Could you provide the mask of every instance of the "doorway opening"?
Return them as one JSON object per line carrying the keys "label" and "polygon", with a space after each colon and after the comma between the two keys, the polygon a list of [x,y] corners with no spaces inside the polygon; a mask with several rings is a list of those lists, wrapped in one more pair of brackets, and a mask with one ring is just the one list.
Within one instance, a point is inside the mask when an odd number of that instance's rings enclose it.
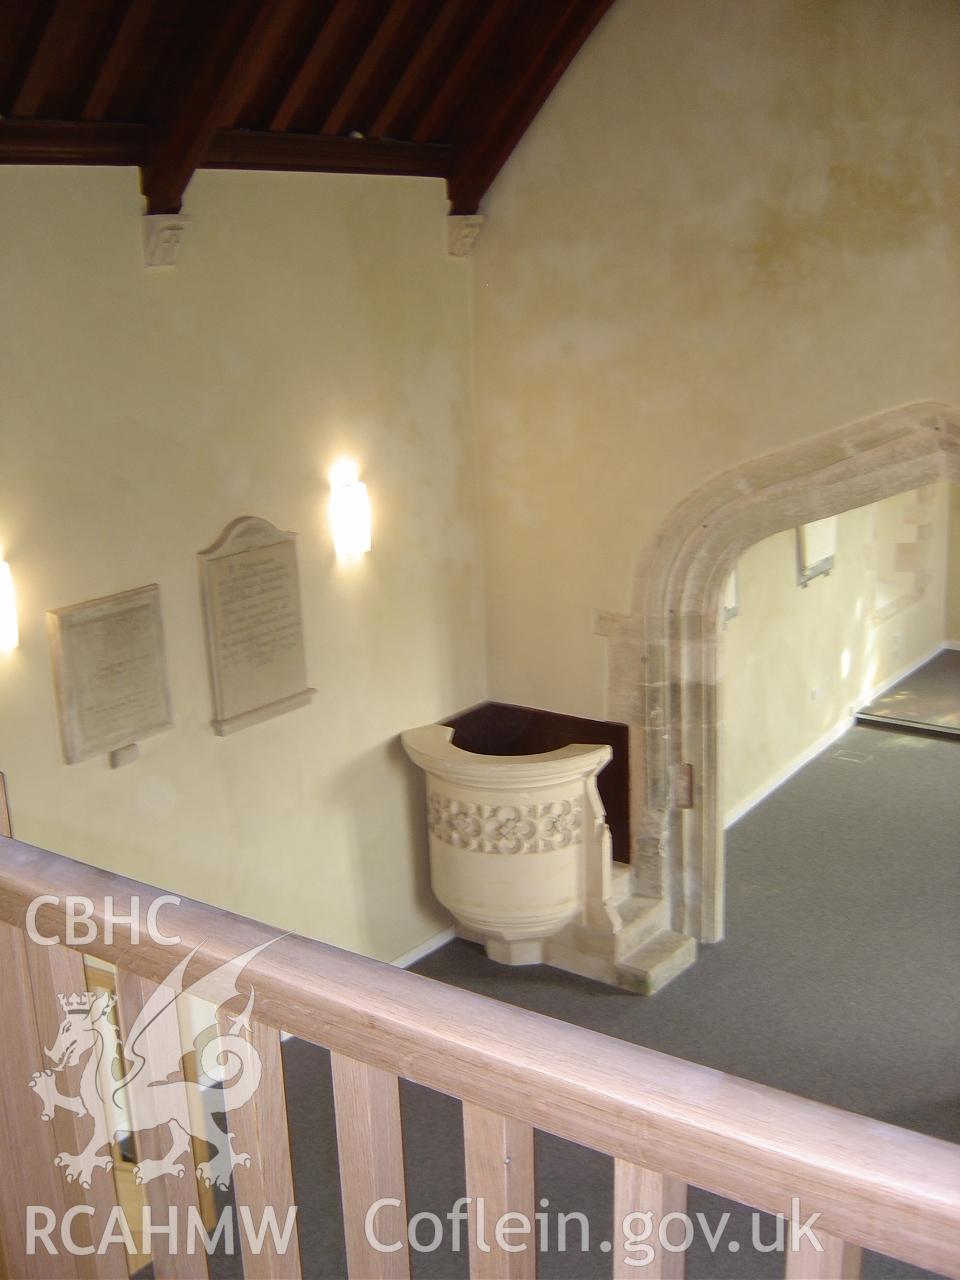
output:
{"label": "doorway opening", "polygon": [[720,779],[718,637],[727,580],[745,550],[776,532],[807,525],[942,479],[960,481],[960,409],[936,402],[918,402],[858,421],[725,472],[693,493],[668,516],[635,568],[629,615],[600,614],[597,627],[609,642],[608,716],[630,726],[632,872],[634,892],[669,899],[672,929],[709,943],[724,936],[724,834]]}

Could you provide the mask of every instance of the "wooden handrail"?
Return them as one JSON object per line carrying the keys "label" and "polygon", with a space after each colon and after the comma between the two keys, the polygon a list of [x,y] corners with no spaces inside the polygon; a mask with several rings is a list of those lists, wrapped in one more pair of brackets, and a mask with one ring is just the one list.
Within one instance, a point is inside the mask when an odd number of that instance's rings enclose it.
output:
{"label": "wooden handrail", "polygon": [[127,925],[115,929],[113,945],[103,942],[104,899],[111,896],[115,913],[127,913],[135,896],[144,914],[160,890],[12,840],[0,838],[0,920],[22,930],[29,904],[40,895],[57,895],[61,902],[43,906],[36,917],[40,933],[64,937],[67,895],[91,898],[99,933],[82,949],[147,979],[160,982],[190,949],[200,948],[186,979],[259,944],[273,942],[249,964],[244,977],[255,986],[257,1020],[354,1059],[626,1161],[770,1212],[789,1214],[792,1197],[799,1197],[806,1212],[819,1211],[822,1229],[836,1238],[960,1278],[960,1147],[791,1095],[461,990],[184,898],[161,913],[162,927],[181,935],[178,945],[163,946],[143,935],[133,946]]}

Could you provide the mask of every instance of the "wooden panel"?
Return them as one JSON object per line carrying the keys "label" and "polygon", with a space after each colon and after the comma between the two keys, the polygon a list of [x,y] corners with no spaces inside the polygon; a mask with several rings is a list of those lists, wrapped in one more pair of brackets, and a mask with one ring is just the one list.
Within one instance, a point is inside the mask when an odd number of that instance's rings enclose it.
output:
{"label": "wooden panel", "polygon": [[[147,1246],[152,1254],[155,1280],[207,1280],[207,1256],[201,1246],[192,1255],[186,1250],[192,1222],[201,1222],[202,1218],[192,1144],[182,1127],[168,1120],[173,1109],[168,1101],[176,1092],[176,1110],[185,1115],[189,1113],[185,1084],[174,1077],[154,1091],[149,1089],[131,1092],[130,1099],[138,1162],[172,1160],[184,1170],[182,1177],[166,1172],[147,1181],[143,1187],[153,1223],[165,1224],[171,1221],[171,1209],[177,1209],[177,1231],[174,1239],[162,1232],[155,1233]],[[117,975],[118,1011],[125,1038],[137,1016],[157,987],[154,983],[122,969]],[[145,1029],[140,1045],[146,1059],[146,1071],[180,1055],[180,1037],[176,1025],[163,1018]],[[171,968],[175,958],[171,956],[165,968]]]}
{"label": "wooden panel", "polygon": [[321,72],[347,30],[355,15],[354,6],[356,0],[336,0],[273,115],[270,125],[272,130],[281,131],[288,129],[305,103]]}
{"label": "wooden panel", "polygon": [[785,1280],[859,1280],[861,1273],[862,1252],[860,1248],[825,1234],[814,1226],[813,1230],[822,1248],[817,1250],[810,1239],[804,1234],[796,1249],[791,1248],[788,1239]]}
{"label": "wooden panel", "polygon": [[135,47],[143,34],[158,0],[130,0],[123,12],[108,49],[100,64],[82,111],[82,119],[89,121],[99,121],[105,116]]}
{"label": "wooden panel", "polygon": [[[125,926],[117,929],[112,947],[103,943],[103,906],[93,912],[101,932],[84,950],[151,978],[162,977],[195,946],[201,949],[197,962],[211,967],[260,944],[271,944],[247,965],[244,978],[257,988],[257,1019],[345,1055],[621,1159],[663,1171],[670,1176],[771,1213],[789,1215],[793,1196],[818,1213],[825,1232],[942,1274],[960,1273],[960,1150],[955,1145],[798,1097],[461,990],[183,898],[162,919],[182,940],[164,947],[143,936],[135,947]],[[12,840],[0,839],[0,920],[22,927],[28,903],[54,885],[61,896],[79,893],[100,904],[109,893],[119,914],[128,910],[131,894],[139,895],[142,911],[159,893],[156,889]],[[63,933],[66,915],[62,901],[43,905],[37,916],[41,933]]]}
{"label": "wooden panel", "polygon": [[[334,1092],[344,1226],[349,1280],[408,1280],[410,1270],[398,1076],[334,1052],[331,1059]],[[398,1204],[381,1208],[373,1221],[377,1239],[385,1245],[402,1244],[396,1251],[381,1252],[366,1238],[365,1221],[370,1208],[380,1200],[395,1200]]]}
{"label": "wooden panel", "polygon": [[41,37],[11,108],[11,115],[29,117],[38,113],[48,86],[55,75],[62,55],[62,42],[68,38],[72,0],[55,0]]}
{"label": "wooden panel", "polygon": [[378,112],[368,132],[375,137],[390,136],[416,100],[422,95],[424,83],[430,83],[444,53],[448,39],[467,9],[470,0],[445,0],[434,20],[414,51],[392,91]]}
{"label": "wooden panel", "polygon": [[258,89],[272,84],[277,73],[277,63],[296,42],[302,39],[301,21],[315,11],[317,0],[272,0],[269,5],[261,2],[261,9],[269,12],[269,21],[262,23],[255,37],[255,59],[221,110],[218,122],[220,129],[234,128],[248,100]]}
{"label": "wooden panel", "polygon": [[[532,1126],[465,1102],[463,1109],[467,1197],[469,1197],[470,1269],[471,1280],[536,1280],[534,1138]],[[504,1222],[503,1242],[511,1249],[501,1248],[495,1228],[507,1215],[522,1215],[530,1229],[530,1235],[520,1230],[524,1223],[507,1218]]]}
{"label": "wooden panel", "polygon": [[383,18],[369,44],[358,61],[337,99],[328,112],[322,128],[322,133],[337,135],[349,125],[359,127],[360,121],[354,118],[361,104],[382,77],[385,64],[392,54],[402,27],[421,0],[390,0]]}
{"label": "wooden panel", "polygon": [[[27,1205],[50,1210],[58,1227],[70,1205],[66,1183],[55,1161],[59,1149],[53,1124],[41,1120],[41,1104],[32,1096],[27,1083],[46,1061],[42,1051],[31,993],[25,934],[7,924],[0,924],[0,1024],[4,1029],[3,1060],[0,1069],[0,1145],[6,1164],[0,1183],[0,1227],[4,1265],[11,1280],[57,1280],[79,1276],[75,1257],[63,1251],[57,1228],[50,1238],[57,1252],[51,1255],[40,1240],[31,1251],[27,1235]],[[15,1160],[15,1177],[10,1168]]]}
{"label": "wooden panel", "polygon": [[[26,950],[40,1043],[45,1048],[55,1045],[63,1015],[59,997],[82,993],[87,989],[82,954],[72,948],[40,946],[27,941]],[[94,1217],[79,1216],[71,1234],[81,1244],[99,1243],[107,1228],[110,1215],[117,1202],[114,1178],[111,1169],[113,1157],[110,1145],[93,1151],[110,1164],[94,1171],[88,1190],[77,1181],[65,1182],[65,1196],[69,1205],[86,1205],[94,1210]],[[98,1104],[95,1119],[88,1114],[82,1117],[58,1107],[51,1122],[57,1149],[73,1155],[79,1154],[91,1140],[95,1122],[99,1127],[105,1143],[110,1143],[114,1135],[103,1101],[95,1091],[86,1095],[84,1101]],[[77,1257],[77,1270],[81,1277],[125,1278],[128,1273],[126,1249],[119,1242],[110,1246],[104,1254]],[[82,1072],[90,1058],[55,1074],[56,1087],[63,1095],[80,1097]]]}
{"label": "wooden panel", "polygon": [[[670,1213],[686,1213],[687,1195],[686,1184],[631,1162],[616,1159],[614,1175],[614,1231],[613,1280],[623,1280],[641,1273],[649,1280],[684,1280],[686,1254],[663,1249],[660,1244],[659,1223]],[[637,1213],[651,1213],[653,1226],[644,1243],[654,1250],[654,1256],[642,1268],[637,1265],[641,1255],[636,1251],[625,1251],[626,1238],[630,1233],[630,1216]],[[668,1229],[666,1237],[669,1243],[673,1239]],[[625,1222],[628,1230],[623,1232]]]}
{"label": "wooden panel", "polygon": [[550,751],[572,744],[610,745],[614,756],[596,778],[611,834],[614,859],[627,864],[630,860],[630,779],[628,726],[614,721],[598,721],[537,708],[487,701],[450,717],[445,723],[454,729],[454,744],[468,751],[495,755],[530,754]]}
{"label": "wooden panel", "polygon": [[516,8],[515,0],[489,0],[483,11],[479,25],[463,43],[460,51],[413,131],[412,137],[416,141],[425,141],[442,137],[451,114],[466,94],[473,78],[494,44],[503,34],[505,25]]}
{"label": "wooden panel", "polygon": [[[248,1206],[254,1224],[260,1223],[266,1210],[273,1209],[281,1233],[286,1223],[288,1210],[296,1204],[291,1167],[288,1127],[279,1031],[254,1022],[252,1026],[252,1043],[261,1058],[262,1076],[256,1095],[243,1107],[229,1113],[229,1125],[235,1136],[235,1147],[251,1156],[249,1167],[237,1166],[234,1172],[234,1190],[236,1207]],[[260,1255],[252,1253],[246,1234],[242,1235],[243,1247],[244,1280],[299,1280],[301,1269],[297,1231],[294,1225],[286,1249],[279,1253],[269,1232]]]}

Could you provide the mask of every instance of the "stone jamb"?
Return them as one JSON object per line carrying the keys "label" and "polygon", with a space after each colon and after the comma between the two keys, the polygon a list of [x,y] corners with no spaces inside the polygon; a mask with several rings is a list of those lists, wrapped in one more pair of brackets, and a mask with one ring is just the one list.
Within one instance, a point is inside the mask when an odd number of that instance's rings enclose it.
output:
{"label": "stone jamb", "polygon": [[[917,402],[858,421],[734,468],[698,489],[670,513],[636,564],[629,615],[599,614],[597,628],[609,641],[608,717],[630,725],[634,892],[650,897],[670,897],[672,929],[710,943],[722,939],[724,930],[724,841],[719,792],[718,634],[725,580],[746,548],[773,534],[943,479],[960,482],[960,409],[937,402]],[[692,764],[693,788],[680,807],[673,797],[678,766]]]}

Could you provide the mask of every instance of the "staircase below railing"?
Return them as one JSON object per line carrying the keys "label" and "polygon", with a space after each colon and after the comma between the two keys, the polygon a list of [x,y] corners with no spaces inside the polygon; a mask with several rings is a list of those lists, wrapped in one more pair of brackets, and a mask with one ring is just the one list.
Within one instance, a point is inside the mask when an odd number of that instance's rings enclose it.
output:
{"label": "staircase below railing", "polygon": [[[0,839],[0,970],[4,1050],[0,1095],[4,1172],[0,1185],[0,1227],[7,1276],[13,1277],[127,1277],[130,1259],[117,1224],[117,1191],[107,1172],[108,1140],[91,1151],[92,1126],[113,1124],[76,1105],[76,1097],[95,1100],[82,1047],[60,1054],[95,1015],[85,996],[62,1009],[56,997],[86,990],[83,953],[115,965],[118,1023],[128,1081],[138,1047],[149,1063],[165,1064],[182,1051],[161,1018],[137,1035],[145,1002],[215,970],[250,951],[229,1016],[221,1011],[221,1048],[249,1081],[261,1069],[253,1096],[231,1107],[229,1085],[215,1109],[228,1109],[233,1148],[252,1157],[232,1170],[236,1214],[248,1224],[262,1224],[269,1209],[280,1228],[257,1252],[254,1232],[240,1231],[245,1276],[282,1280],[302,1274],[296,1234],[281,1231],[294,1204],[280,1049],[281,1030],[331,1050],[348,1270],[353,1280],[389,1280],[410,1275],[398,1079],[411,1080],[462,1100],[469,1212],[482,1199],[488,1225],[514,1214],[502,1236],[488,1228],[485,1250],[470,1230],[471,1277],[523,1280],[536,1274],[532,1233],[536,1201],[533,1144],[536,1127],[614,1157],[613,1276],[682,1277],[683,1254],[659,1247],[657,1231],[647,1235],[654,1254],[643,1267],[623,1226],[637,1211],[661,1218],[684,1210],[688,1183],[774,1214],[817,1213],[816,1244],[805,1233],[786,1254],[787,1280],[838,1280],[857,1276],[864,1246],[948,1276],[960,1277],[960,1147],[786,1094],[472,994],[185,899],[154,914],[154,925],[178,940],[148,936],[147,913],[160,891],[12,840]],[[176,1159],[187,1174],[144,1179],[156,1279],[207,1276],[206,1246],[197,1249],[196,1223],[205,1223],[190,1132],[196,1085],[174,1074],[148,1089],[128,1088],[141,1163]],[[67,940],[74,900],[91,903],[78,945],[41,945],[27,934]],[[103,1251],[67,1252],[62,1243],[83,1233]],[[47,1124],[36,1095],[50,1099],[55,1084],[61,1101]],[[101,1039],[107,1040],[108,996],[96,996]],[[86,1150],[100,1167],[56,1160]],[[30,1093],[27,1082],[48,1067],[62,1066]],[[256,992],[249,1032],[244,1031],[246,994]],[[174,1207],[181,1230],[157,1231]],[[184,1249],[184,1226],[192,1222],[194,1253]],[[124,915],[141,923],[137,942],[131,921],[107,927]],[[382,1252],[376,1241],[396,1242],[394,1251]],[[172,1134],[181,1150],[166,1152]]]}

